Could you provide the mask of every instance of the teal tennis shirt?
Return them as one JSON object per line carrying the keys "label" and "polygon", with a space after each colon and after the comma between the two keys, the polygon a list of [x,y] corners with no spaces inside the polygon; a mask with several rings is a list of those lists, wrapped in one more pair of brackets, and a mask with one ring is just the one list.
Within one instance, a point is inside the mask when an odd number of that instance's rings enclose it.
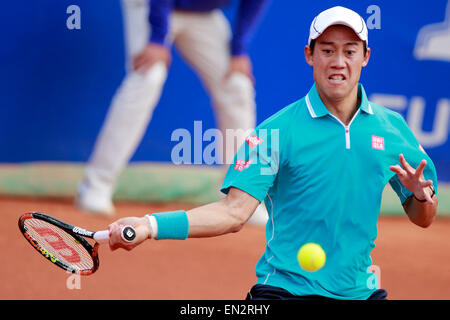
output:
{"label": "teal tennis shirt", "polygon": [[[256,265],[257,283],[281,287],[295,295],[319,295],[339,299],[367,299],[377,288],[376,276],[371,272],[372,260],[370,254],[377,236],[377,225],[384,186],[389,182],[403,203],[412,193],[404,187],[389,166],[399,164],[399,154],[403,153],[407,161],[416,169],[422,159],[428,160],[424,172],[425,179],[431,179],[437,192],[436,171],[431,159],[420,148],[417,140],[400,114],[368,101],[363,86],[358,84],[358,94],[361,100],[360,108],[347,126],[331,114],[322,102],[314,84],[306,96],[281,110],[260,124],[242,145],[229,168],[222,186],[222,192],[227,193],[230,187],[241,189],[257,199],[265,202],[269,215],[266,231],[266,245],[264,253]],[[328,257],[323,268],[316,272],[306,272],[298,265],[297,254],[300,247],[309,242],[320,244]]]}

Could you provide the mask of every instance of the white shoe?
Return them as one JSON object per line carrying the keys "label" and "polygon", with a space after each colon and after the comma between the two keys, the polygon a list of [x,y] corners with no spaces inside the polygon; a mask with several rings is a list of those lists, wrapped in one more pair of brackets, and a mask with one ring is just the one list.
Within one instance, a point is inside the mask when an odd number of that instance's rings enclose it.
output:
{"label": "white shoe", "polygon": [[268,213],[264,203],[262,202],[256,209],[248,221],[248,223],[256,225],[260,225],[265,226],[268,220]]}
{"label": "white shoe", "polygon": [[88,187],[85,183],[81,183],[78,189],[77,194],[75,198],[75,205],[81,210],[86,212],[86,213],[110,217],[114,215],[115,209],[110,195],[105,192],[98,191]]}

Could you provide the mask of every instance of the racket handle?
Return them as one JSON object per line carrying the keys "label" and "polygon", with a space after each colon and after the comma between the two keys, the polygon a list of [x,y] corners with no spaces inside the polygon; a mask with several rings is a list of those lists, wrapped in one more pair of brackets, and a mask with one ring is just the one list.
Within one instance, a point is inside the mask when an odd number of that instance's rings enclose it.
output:
{"label": "racket handle", "polygon": [[108,243],[109,241],[109,230],[102,230],[104,231],[99,231],[95,232],[93,237],[95,241],[99,243],[100,244]]}
{"label": "racket handle", "polygon": [[[123,240],[127,242],[131,242],[135,239],[136,235],[136,232],[134,228],[130,226],[125,226],[122,230],[122,231],[121,235]],[[109,241],[109,230],[105,230],[101,231],[95,232],[94,237],[93,235],[94,240],[100,244],[108,243]]]}
{"label": "racket handle", "polygon": [[136,233],[135,229],[131,226],[128,225],[123,228],[121,233],[122,239],[126,242],[131,242],[135,239],[136,235]]}

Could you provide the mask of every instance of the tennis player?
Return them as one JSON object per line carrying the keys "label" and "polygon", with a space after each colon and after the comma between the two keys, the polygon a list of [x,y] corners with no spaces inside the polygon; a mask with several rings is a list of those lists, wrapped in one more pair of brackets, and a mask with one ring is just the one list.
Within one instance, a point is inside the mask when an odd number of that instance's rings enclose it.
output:
{"label": "tennis player", "polygon": [[[312,66],[314,83],[306,96],[286,107],[260,124],[242,146],[228,170],[221,190],[228,195],[222,200],[186,211],[162,212],[141,217],[124,218],[110,225],[111,238],[110,245],[111,249],[124,248],[130,250],[146,239],[180,239],[217,236],[240,230],[260,202],[264,200],[268,208],[269,220],[266,226],[266,249],[256,266],[257,281],[247,295],[248,299],[387,299],[387,291],[370,285],[373,274],[368,271],[372,263],[370,254],[377,236],[377,226],[383,190],[388,182],[394,188],[411,222],[423,228],[430,226],[436,214],[438,204],[436,171],[432,162],[399,114],[369,101],[363,87],[359,82],[362,69],[368,64],[371,52],[368,46],[368,32],[364,20],[354,11],[341,7],[332,7],[316,16],[311,25],[308,44],[304,51],[307,63]],[[297,250],[306,242],[315,242],[323,247],[327,255],[326,265],[315,273],[301,270],[296,258]],[[138,239],[129,244],[120,238],[120,226],[130,224],[137,227]]]}

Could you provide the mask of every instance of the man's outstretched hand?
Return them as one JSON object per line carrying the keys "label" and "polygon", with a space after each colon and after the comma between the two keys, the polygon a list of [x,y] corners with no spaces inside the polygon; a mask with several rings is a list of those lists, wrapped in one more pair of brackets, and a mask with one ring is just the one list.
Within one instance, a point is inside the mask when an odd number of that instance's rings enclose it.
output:
{"label": "man's outstretched hand", "polygon": [[424,169],[427,164],[426,160],[422,160],[417,168],[415,169],[407,162],[403,154],[399,154],[399,158],[401,166],[397,165],[390,166],[390,170],[397,174],[401,182],[406,188],[412,192],[417,199],[422,200],[426,200],[427,203],[434,204],[432,197],[432,193],[429,187],[433,185],[432,180],[425,180],[423,174]]}

